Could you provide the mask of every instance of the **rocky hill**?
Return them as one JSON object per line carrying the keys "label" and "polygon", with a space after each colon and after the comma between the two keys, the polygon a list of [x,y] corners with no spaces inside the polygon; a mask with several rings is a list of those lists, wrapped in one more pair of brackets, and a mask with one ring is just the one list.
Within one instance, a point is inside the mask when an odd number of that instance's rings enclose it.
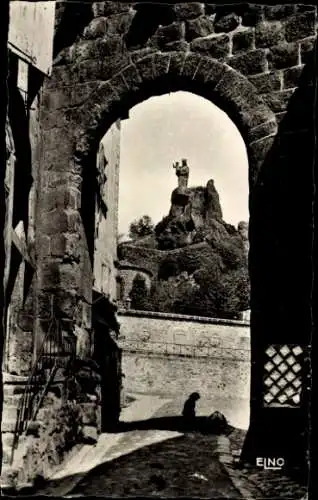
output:
{"label": "rocky hill", "polygon": [[[134,301],[133,307],[160,311],[230,318],[238,318],[240,312],[249,308],[249,286],[247,260],[248,248],[248,223],[240,222],[237,228],[224,222],[219,196],[213,180],[209,180],[206,187],[187,187],[187,175],[178,175],[179,185],[172,191],[170,212],[156,226],[152,235],[134,241],[122,243],[119,247],[119,258],[151,271],[153,278],[150,294],[138,284],[141,296],[138,304],[138,293],[133,293]],[[183,173],[187,174],[186,168]]]}

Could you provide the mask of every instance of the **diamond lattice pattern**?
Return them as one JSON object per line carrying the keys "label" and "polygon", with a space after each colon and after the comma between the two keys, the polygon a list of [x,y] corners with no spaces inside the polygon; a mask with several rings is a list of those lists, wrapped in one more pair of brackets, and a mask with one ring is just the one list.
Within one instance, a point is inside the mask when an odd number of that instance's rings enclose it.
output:
{"label": "diamond lattice pattern", "polygon": [[264,406],[299,406],[300,402],[302,385],[302,360],[303,350],[300,346],[290,345],[272,345],[267,348],[266,353],[264,381]]}

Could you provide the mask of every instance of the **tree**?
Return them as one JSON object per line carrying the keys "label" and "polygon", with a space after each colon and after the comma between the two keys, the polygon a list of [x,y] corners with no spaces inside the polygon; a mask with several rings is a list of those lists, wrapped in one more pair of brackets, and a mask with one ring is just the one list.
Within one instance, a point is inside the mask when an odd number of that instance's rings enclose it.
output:
{"label": "tree", "polygon": [[138,310],[144,310],[147,308],[148,290],[146,285],[145,278],[141,274],[137,273],[133,281],[131,290],[129,295],[131,300],[131,308]]}
{"label": "tree", "polygon": [[131,239],[136,240],[134,239],[139,239],[152,234],[154,233],[154,225],[151,218],[147,215],[143,215],[141,218],[132,222],[129,227],[129,235]]}

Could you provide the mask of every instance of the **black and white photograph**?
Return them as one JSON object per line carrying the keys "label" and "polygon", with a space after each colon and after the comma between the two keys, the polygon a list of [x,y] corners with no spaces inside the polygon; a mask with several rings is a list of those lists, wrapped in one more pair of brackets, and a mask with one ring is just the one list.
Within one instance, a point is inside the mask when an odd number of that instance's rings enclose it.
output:
{"label": "black and white photograph", "polygon": [[220,3],[164,1],[148,2],[72,0],[10,1],[2,6],[7,26],[3,33],[4,75],[1,82],[5,100],[0,188],[0,228],[1,400],[1,496],[18,497],[188,498],[270,500],[308,500],[311,480],[312,378],[314,204],[315,114],[317,87],[317,6],[306,3]]}

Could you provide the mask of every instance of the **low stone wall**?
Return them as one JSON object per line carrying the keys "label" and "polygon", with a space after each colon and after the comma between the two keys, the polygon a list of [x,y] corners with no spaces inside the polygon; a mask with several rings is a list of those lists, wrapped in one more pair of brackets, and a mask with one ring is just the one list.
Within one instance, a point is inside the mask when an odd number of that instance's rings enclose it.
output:
{"label": "low stone wall", "polygon": [[249,323],[180,315],[119,310],[118,314],[121,326],[120,345],[123,350],[122,367],[124,375],[124,390],[128,392],[149,393],[171,397],[186,398],[192,391],[199,391],[203,398],[219,400],[241,399],[247,402],[250,396],[250,340]]}

